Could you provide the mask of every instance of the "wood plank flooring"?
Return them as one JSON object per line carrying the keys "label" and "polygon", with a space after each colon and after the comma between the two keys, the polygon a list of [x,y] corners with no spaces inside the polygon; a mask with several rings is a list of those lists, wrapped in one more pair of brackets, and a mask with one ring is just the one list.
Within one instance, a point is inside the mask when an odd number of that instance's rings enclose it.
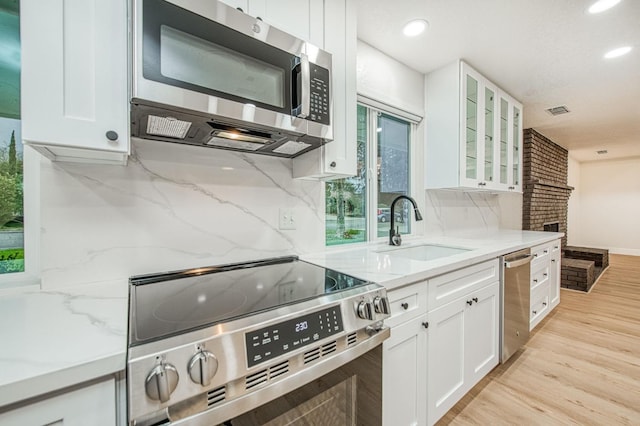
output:
{"label": "wood plank flooring", "polygon": [[589,294],[562,289],[560,305],[535,328],[528,343],[505,364],[498,366],[441,419],[438,425],[564,425],[568,424],[591,425],[640,425],[640,256],[610,255],[610,265]]}

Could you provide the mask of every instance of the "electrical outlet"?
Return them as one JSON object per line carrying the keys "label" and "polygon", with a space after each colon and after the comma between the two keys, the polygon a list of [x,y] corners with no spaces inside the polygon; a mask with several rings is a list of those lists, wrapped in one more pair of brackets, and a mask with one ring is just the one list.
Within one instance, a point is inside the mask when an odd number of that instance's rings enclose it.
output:
{"label": "electrical outlet", "polygon": [[295,213],[294,209],[288,208],[280,208],[279,211],[279,229],[284,230],[296,230],[296,220]]}

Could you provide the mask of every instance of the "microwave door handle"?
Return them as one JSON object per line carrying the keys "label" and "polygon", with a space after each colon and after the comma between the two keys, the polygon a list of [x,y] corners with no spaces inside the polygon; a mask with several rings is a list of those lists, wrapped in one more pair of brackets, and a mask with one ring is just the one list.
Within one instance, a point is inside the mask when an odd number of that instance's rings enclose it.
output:
{"label": "microwave door handle", "polygon": [[307,118],[310,114],[310,97],[311,93],[310,70],[309,60],[306,54],[302,53],[300,57],[301,73],[301,111],[298,115],[299,118]]}

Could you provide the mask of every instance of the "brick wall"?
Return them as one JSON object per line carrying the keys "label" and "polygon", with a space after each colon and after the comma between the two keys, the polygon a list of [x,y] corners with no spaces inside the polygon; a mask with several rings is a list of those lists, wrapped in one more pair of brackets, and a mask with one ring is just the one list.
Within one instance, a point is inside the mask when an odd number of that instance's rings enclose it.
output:
{"label": "brick wall", "polygon": [[568,202],[572,187],[567,186],[568,166],[568,151],[553,142],[533,129],[524,129],[523,145],[523,230],[543,231],[546,223],[559,222],[559,232],[564,232],[566,236],[562,240],[562,247],[566,246],[567,220]]}

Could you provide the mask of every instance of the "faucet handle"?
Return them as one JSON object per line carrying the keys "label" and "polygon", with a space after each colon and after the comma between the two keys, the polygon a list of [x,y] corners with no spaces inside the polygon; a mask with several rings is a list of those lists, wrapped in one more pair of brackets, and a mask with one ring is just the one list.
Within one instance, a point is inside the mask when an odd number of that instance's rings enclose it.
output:
{"label": "faucet handle", "polygon": [[393,245],[398,246],[400,246],[402,242],[401,234],[399,232],[399,227],[397,227],[394,233],[392,229],[393,234],[391,240]]}

